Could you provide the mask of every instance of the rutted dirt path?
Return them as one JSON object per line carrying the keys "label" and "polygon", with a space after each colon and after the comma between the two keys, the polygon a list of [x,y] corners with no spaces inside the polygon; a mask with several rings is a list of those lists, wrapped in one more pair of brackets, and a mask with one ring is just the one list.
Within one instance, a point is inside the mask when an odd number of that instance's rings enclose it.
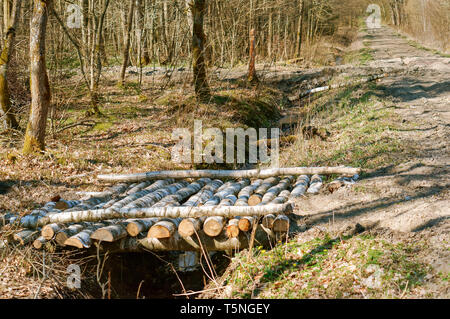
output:
{"label": "rutted dirt path", "polygon": [[[358,184],[363,191],[350,190],[343,188],[331,194],[324,194],[304,199],[299,205],[298,214],[305,218],[307,230],[299,235],[306,238],[315,235],[317,231],[338,231],[356,223],[386,230],[397,236],[412,241],[425,239],[429,245],[429,249],[423,253],[423,260],[431,265],[437,273],[449,274],[450,268],[449,234],[450,230],[450,170],[450,152],[449,148],[450,134],[450,58],[445,58],[411,46],[407,40],[397,35],[392,29],[383,28],[363,36],[365,44],[373,50],[374,60],[367,64],[367,68],[379,68],[399,71],[388,76],[377,83],[377,91],[382,91],[383,97],[393,102],[395,106],[394,112],[401,118],[402,123],[411,124],[409,129],[395,131],[396,139],[414,149],[414,156],[404,159],[401,164],[388,166],[365,172]],[[448,297],[449,289],[441,286],[439,295]]]}

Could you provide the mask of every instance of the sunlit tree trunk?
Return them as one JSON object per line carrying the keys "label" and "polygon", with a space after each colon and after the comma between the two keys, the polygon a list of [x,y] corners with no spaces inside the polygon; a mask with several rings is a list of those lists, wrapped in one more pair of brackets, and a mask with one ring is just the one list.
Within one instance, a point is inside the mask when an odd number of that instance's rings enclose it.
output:
{"label": "sunlit tree trunk", "polygon": [[296,48],[295,53],[296,57],[300,57],[301,52],[302,40],[302,36],[303,16],[303,12],[304,0],[299,0],[298,11],[298,20],[297,31]]}
{"label": "sunlit tree trunk", "polygon": [[[8,83],[8,70],[15,40],[16,32],[18,25],[22,0],[15,0],[13,3],[13,10],[11,18],[9,15],[8,8],[3,12],[5,23],[7,22],[7,30],[3,48],[0,57],[0,116],[3,120],[5,129],[18,129],[19,125],[13,113],[9,94]],[[5,8],[7,2],[5,2]]]}
{"label": "sunlit tree trunk", "polygon": [[123,57],[122,66],[120,76],[120,84],[123,85],[125,84],[125,72],[129,62],[130,40],[131,32],[133,21],[135,2],[135,0],[130,0],[129,9],[127,20],[127,25],[126,29],[124,42]]}
{"label": "sunlit tree trunk", "polygon": [[30,26],[30,79],[31,101],[31,107],[29,121],[27,127],[23,149],[24,154],[39,152],[45,150],[45,134],[48,110],[50,105],[51,96],[49,82],[47,73],[45,55],[46,51],[45,42],[47,24],[49,8],[52,4],[52,0],[33,0],[33,14]]}
{"label": "sunlit tree trunk", "polygon": [[205,36],[203,26],[205,7],[205,0],[193,0],[190,5],[191,7],[193,22],[192,56],[193,69],[194,83],[196,96],[201,99],[209,97],[210,93],[206,75],[205,54]]}
{"label": "sunlit tree trunk", "polygon": [[249,55],[250,57],[248,71],[248,77],[247,75],[248,82],[253,83],[257,83],[258,79],[256,73],[255,62],[256,58],[255,45],[255,30],[251,28],[249,35]]}

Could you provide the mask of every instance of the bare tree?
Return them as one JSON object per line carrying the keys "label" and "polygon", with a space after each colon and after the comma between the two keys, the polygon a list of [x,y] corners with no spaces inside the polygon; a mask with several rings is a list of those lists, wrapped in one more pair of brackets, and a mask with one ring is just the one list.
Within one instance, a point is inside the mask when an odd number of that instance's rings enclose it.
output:
{"label": "bare tree", "polygon": [[120,84],[123,85],[125,84],[125,75],[126,69],[129,63],[130,43],[130,39],[133,22],[134,11],[135,5],[135,0],[130,0],[128,14],[126,22],[126,29],[124,41],[123,55],[123,59],[122,64],[120,76]]}
{"label": "bare tree", "polygon": [[[19,125],[13,112],[10,97],[8,86],[8,71],[12,54],[14,47],[15,38],[21,9],[22,0],[14,0],[12,8],[13,8],[12,15],[9,17],[9,8],[4,9],[4,19],[7,26],[7,30],[3,48],[1,52],[0,59],[0,116],[5,119],[3,120],[5,129],[18,129]],[[5,8],[8,1],[4,1]]]}
{"label": "bare tree", "polygon": [[30,26],[30,71],[31,107],[29,121],[27,126],[23,150],[25,154],[38,152],[45,150],[45,135],[48,110],[50,105],[51,96],[49,81],[47,73],[45,56],[46,50],[45,42],[49,8],[52,4],[52,0],[33,0],[33,14]]}
{"label": "bare tree", "polygon": [[205,43],[206,39],[203,27],[205,8],[205,0],[192,0],[190,6],[192,14],[193,24],[192,51],[192,60],[194,83],[196,96],[201,99],[209,98],[210,93],[209,86],[207,80],[205,58]]}

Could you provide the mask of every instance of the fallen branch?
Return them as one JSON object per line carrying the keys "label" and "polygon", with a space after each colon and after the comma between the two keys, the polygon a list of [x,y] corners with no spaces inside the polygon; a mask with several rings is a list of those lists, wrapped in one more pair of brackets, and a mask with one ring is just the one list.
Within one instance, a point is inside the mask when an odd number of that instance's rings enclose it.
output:
{"label": "fallen branch", "polygon": [[63,127],[56,131],[56,133],[60,133],[68,129],[78,126],[88,126],[92,127],[96,125],[98,123],[92,120],[82,120],[82,121],[70,124]]}
{"label": "fallen branch", "polygon": [[306,96],[312,94],[319,92],[328,91],[328,90],[343,87],[365,83],[383,78],[387,76],[387,75],[388,74],[384,73],[379,75],[374,75],[361,79],[354,81],[349,81],[342,83],[334,84],[332,85],[319,87],[307,90],[300,93],[299,94],[288,97],[288,98],[291,102],[297,100]]}

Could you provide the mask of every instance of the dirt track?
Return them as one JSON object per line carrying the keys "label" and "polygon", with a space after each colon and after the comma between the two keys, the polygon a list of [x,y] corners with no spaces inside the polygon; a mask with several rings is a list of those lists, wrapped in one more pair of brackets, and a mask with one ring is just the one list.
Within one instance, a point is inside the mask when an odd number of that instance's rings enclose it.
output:
{"label": "dirt track", "polygon": [[[342,188],[332,194],[326,194],[308,198],[299,203],[298,214],[305,217],[308,230],[299,235],[306,238],[321,230],[337,231],[355,223],[374,226],[384,232],[388,231],[394,239],[398,236],[412,241],[425,239],[429,245],[428,251],[422,252],[423,260],[430,264],[437,272],[448,273],[450,269],[449,235],[450,227],[450,176],[449,172],[450,162],[449,144],[450,136],[450,59],[421,50],[409,45],[407,40],[399,36],[392,29],[384,28],[361,36],[373,52],[374,60],[367,64],[367,68],[380,68],[397,71],[377,83],[377,92],[382,92],[383,97],[393,102],[395,106],[395,111],[404,123],[414,124],[412,129],[396,131],[396,138],[403,144],[407,145],[415,150],[415,157],[405,158],[400,165],[393,165],[366,172],[358,183],[362,192]],[[448,288],[441,293],[448,296]]]}

